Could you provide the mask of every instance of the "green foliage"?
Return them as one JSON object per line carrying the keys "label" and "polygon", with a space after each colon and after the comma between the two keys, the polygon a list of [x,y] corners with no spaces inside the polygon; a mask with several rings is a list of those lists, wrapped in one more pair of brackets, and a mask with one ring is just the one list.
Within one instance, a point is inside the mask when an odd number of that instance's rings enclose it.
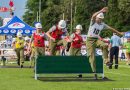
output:
{"label": "green foliage", "polygon": [[[41,19],[43,20],[41,20],[43,27],[44,31],[47,31],[52,25],[57,23],[60,19],[63,19],[63,15],[64,13],[64,18],[67,22],[68,26],[68,30],[70,30],[71,13],[71,0],[41,0],[42,2]],[[104,6],[104,2],[101,1],[103,0],[93,0],[93,2],[89,0],[72,0],[72,7],[73,11],[72,12],[73,16],[72,20],[73,18],[73,28],[78,24],[84,25],[83,26],[83,33],[87,33],[88,27],[90,22],[90,18],[92,14],[93,13],[98,10],[100,9]],[[27,11],[26,11],[24,16],[23,17],[25,22],[26,22],[31,25],[33,25],[34,22],[36,22],[36,18],[38,10],[39,0],[28,0],[26,5]],[[98,4],[99,3],[101,4]]]}
{"label": "green foliage", "polygon": [[[68,0],[40,0],[42,1],[41,10],[41,20],[43,27],[44,31],[47,31],[52,25],[57,24],[57,23],[59,20],[64,18],[67,22],[68,31],[70,31],[70,27],[71,27],[70,23],[71,19],[71,1],[72,1],[72,13],[73,18],[72,19],[73,25],[72,29],[73,27],[74,29],[77,24],[81,24],[83,27],[83,33],[85,34],[87,33],[90,21],[90,19],[93,13],[99,10],[105,6],[106,6],[106,2],[103,2],[103,0]],[[129,16],[130,8],[130,1],[128,0],[108,0],[107,4],[109,8],[109,12],[105,14],[105,21],[107,24],[120,31],[126,31],[130,30],[130,24],[129,26],[130,20],[130,14]],[[24,16],[23,17],[24,21],[31,25],[33,25],[34,22],[36,22],[36,18],[38,10],[39,0],[28,0],[26,5],[27,11],[26,11]],[[104,30],[102,34],[101,32],[101,36],[105,37],[106,36],[111,36],[111,32],[108,30]]]}
{"label": "green foliage", "polygon": [[[106,22],[110,25],[111,25],[116,28],[120,31],[126,31],[130,30],[130,26],[129,28],[128,26],[130,22],[130,15],[127,13],[130,11],[129,7],[130,9],[130,3],[126,2],[129,0],[109,0],[108,5],[109,9],[109,13],[108,11]],[[129,4],[129,6],[126,5]],[[128,30],[125,29],[126,27],[127,29]]]}

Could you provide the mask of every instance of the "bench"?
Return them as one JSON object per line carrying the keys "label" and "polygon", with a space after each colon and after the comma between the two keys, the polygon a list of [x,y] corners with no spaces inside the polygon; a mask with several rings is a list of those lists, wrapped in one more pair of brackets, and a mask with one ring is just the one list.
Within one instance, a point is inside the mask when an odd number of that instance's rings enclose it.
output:
{"label": "bench", "polygon": [[[87,56],[42,56],[38,57],[35,64],[36,64],[35,67],[35,79],[37,80],[40,74],[72,74],[87,73],[93,73],[91,69],[91,67]],[[96,56],[96,64],[97,72],[95,73],[100,74],[102,74],[102,78],[104,78],[103,62],[102,56]]]}

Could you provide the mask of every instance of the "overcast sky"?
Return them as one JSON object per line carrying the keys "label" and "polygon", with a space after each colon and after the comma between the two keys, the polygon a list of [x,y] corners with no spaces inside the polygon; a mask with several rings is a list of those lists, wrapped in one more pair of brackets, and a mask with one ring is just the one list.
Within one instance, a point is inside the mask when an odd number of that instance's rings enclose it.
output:
{"label": "overcast sky", "polygon": [[[25,11],[25,7],[27,0],[12,0],[14,1],[14,5],[16,9],[14,12],[14,16],[15,15],[22,19],[22,15],[23,15]],[[11,0],[0,0],[0,7],[7,6],[5,7],[9,7],[9,1]],[[9,12],[0,12],[0,17],[5,18],[9,17]]]}

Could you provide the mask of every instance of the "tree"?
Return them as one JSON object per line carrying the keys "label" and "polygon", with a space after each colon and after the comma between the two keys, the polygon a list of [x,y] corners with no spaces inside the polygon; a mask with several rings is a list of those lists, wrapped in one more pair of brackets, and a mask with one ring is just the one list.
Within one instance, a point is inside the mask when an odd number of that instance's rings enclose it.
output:
{"label": "tree", "polygon": [[84,30],[83,29],[83,33],[87,33],[89,26],[91,17],[93,13],[99,10],[106,5],[105,4],[103,1],[99,0],[92,0],[94,1],[88,0],[74,0],[77,1],[75,3],[77,10],[76,8],[76,12],[74,16],[75,20],[74,24],[76,25],[77,24],[81,24],[82,25]]}
{"label": "tree", "polygon": [[[56,24],[57,20],[60,20],[58,19],[61,13],[61,10],[58,5],[61,3],[59,1],[61,0],[42,0],[41,5],[42,3],[41,9],[42,7],[41,12],[41,22],[43,26],[44,31],[46,31],[54,24]],[[27,22],[29,24],[33,25],[34,23],[35,22],[36,22],[37,15],[39,2],[36,0],[28,0],[27,4],[26,6],[28,10],[26,11],[24,16],[23,17],[25,22]]]}
{"label": "tree", "polygon": [[[128,2],[125,2],[129,0],[109,0],[108,4],[109,10],[109,11],[106,17],[107,17],[106,20],[106,22],[110,25],[114,27],[120,31],[124,31],[122,32],[127,31],[130,29],[129,22],[130,24],[130,15],[128,13],[130,10],[129,11],[130,6],[126,7],[124,6],[127,6]],[[123,9],[124,8],[126,9]]]}
{"label": "tree", "polygon": [[[70,30],[71,13],[71,0],[42,0],[42,5],[41,16],[43,28],[46,32],[53,24],[56,24],[59,20],[64,18],[67,22],[68,26],[68,30]],[[94,1],[88,0],[72,0],[73,4],[73,8],[72,6],[73,12],[72,11],[73,15],[73,28],[77,25],[75,24],[79,24],[83,25],[83,30],[84,28],[83,32],[86,33],[90,22],[90,18],[93,12],[94,12],[100,9],[104,6],[104,2],[103,2],[100,0],[92,0]],[[25,22],[29,23],[27,24],[33,25],[34,22],[36,22],[36,18],[37,14],[36,16],[38,9],[38,4],[39,4],[37,0],[28,0],[26,5],[27,11],[26,11],[24,16],[23,17]],[[99,3],[100,4],[95,4],[95,3]]]}
{"label": "tree", "polygon": [[[77,24],[81,24],[83,27],[83,33],[86,34],[88,30],[90,21],[90,19],[93,13],[99,10],[105,6],[107,5],[109,8],[109,12],[105,14],[105,22],[109,25],[119,30],[120,31],[128,31],[130,28],[129,24],[130,22],[130,14],[129,16],[130,8],[130,1],[128,0],[41,0],[42,5],[41,12],[41,20],[43,27],[44,31],[47,31],[52,25],[57,24],[57,22],[61,19],[63,19],[67,21],[67,22],[68,31],[70,32],[71,11],[71,1],[72,3],[72,19],[73,25],[72,29],[73,27],[74,29]],[[33,25],[35,21],[36,23],[36,18],[38,10],[39,0],[28,0],[26,5],[27,11],[26,11],[24,16],[23,17],[24,21],[31,25]],[[106,36],[111,36],[112,34],[113,33],[108,30],[104,30],[102,35],[102,33],[101,32],[101,36],[105,37]]]}

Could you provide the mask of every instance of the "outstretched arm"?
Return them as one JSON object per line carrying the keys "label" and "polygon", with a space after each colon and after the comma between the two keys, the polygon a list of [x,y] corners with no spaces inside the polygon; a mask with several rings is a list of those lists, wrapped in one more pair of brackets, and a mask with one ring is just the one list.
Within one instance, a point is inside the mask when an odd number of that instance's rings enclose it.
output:
{"label": "outstretched arm", "polygon": [[100,13],[104,13],[108,11],[108,7],[105,7],[103,8],[99,11],[93,14],[91,18],[91,20],[95,20],[96,16]]}
{"label": "outstretched arm", "polygon": [[119,31],[109,26],[108,25],[108,29],[112,30],[111,31],[120,35],[123,36],[124,33],[123,32],[119,32]]}
{"label": "outstretched arm", "polygon": [[50,28],[46,33],[47,37],[49,37],[51,40],[55,41],[55,40],[51,35],[51,31],[52,33],[55,29],[56,31],[56,26],[54,26]]}

